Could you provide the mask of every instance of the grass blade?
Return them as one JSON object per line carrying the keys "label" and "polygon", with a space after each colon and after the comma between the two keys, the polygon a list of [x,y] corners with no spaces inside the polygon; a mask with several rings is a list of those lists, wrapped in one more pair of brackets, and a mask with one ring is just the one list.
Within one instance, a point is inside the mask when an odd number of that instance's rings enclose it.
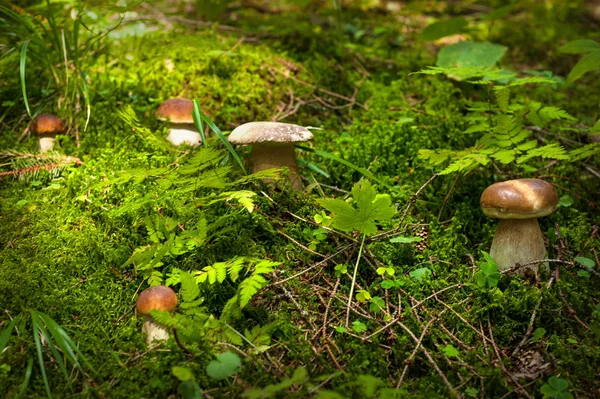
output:
{"label": "grass blade", "polygon": [[39,316],[44,322],[59,347],[71,362],[83,373],[83,369],[76,356],[77,354],[81,359],[83,364],[85,364],[89,369],[93,371],[92,367],[87,361],[87,360],[77,347],[63,328],[54,320],[44,313],[38,312]]}
{"label": "grass blade", "polygon": [[17,393],[17,398],[21,398],[25,394],[27,387],[28,387],[32,372],[34,360],[35,359],[31,356],[28,357],[26,372],[25,370],[25,376],[20,388],[18,395]]}
{"label": "grass blade", "polygon": [[392,191],[396,190],[395,188],[384,182],[376,178],[371,172],[364,168],[359,167],[335,155],[328,152],[307,147],[299,145],[296,145],[295,147],[305,151],[313,153],[324,158],[332,160],[342,164],[360,173],[364,176],[375,181],[379,184],[383,186]]}
{"label": "grass blade", "polygon": [[330,176],[329,174],[314,164],[310,162],[300,158],[296,158],[297,164],[298,164],[311,170],[325,177],[325,178],[329,178]]}
{"label": "grass blade", "polygon": [[0,355],[2,354],[10,339],[11,334],[13,329],[15,326],[19,321],[21,317],[19,314],[18,316],[13,319],[2,331],[0,335]]}
{"label": "grass blade", "polygon": [[32,319],[32,323],[33,335],[39,364],[45,389],[48,397],[52,398],[48,380],[45,368],[43,359],[42,346],[39,335],[38,324],[33,322],[33,311],[30,311]]}
{"label": "grass blade", "polygon": [[201,112],[197,101],[193,100],[193,112],[192,114],[194,123],[201,136],[201,139],[203,144],[205,148],[208,148],[208,145],[205,132],[204,130],[203,121],[200,112]]}
{"label": "grass blade", "polygon": [[40,313],[35,311],[31,311],[32,319],[32,323],[37,329],[44,337],[46,341],[47,345],[51,352],[62,373],[63,373],[72,392],[73,388],[69,378],[69,374],[66,368],[65,363],[60,353],[57,349],[52,339],[52,335],[48,332],[44,326],[44,323],[40,316]]}
{"label": "grass blade", "polygon": [[20,59],[20,76],[22,93],[26,109],[29,116],[32,117],[28,101],[25,80],[25,72],[27,52],[27,48],[31,40],[28,40],[23,43],[21,50]]}
{"label": "grass blade", "polygon": [[238,154],[225,137],[220,130],[208,116],[202,112],[198,105],[198,100],[194,98],[194,112],[198,112],[204,122],[206,122],[211,129],[218,137],[228,150],[245,175],[247,175],[247,172]]}

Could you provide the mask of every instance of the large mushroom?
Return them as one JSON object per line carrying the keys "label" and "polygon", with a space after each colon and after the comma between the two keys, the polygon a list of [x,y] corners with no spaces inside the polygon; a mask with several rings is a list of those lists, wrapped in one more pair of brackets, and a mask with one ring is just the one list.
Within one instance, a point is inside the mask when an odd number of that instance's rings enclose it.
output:
{"label": "large mushroom", "polygon": [[192,115],[194,107],[191,100],[183,98],[173,98],[163,102],[159,107],[156,114],[159,120],[165,120],[169,121],[170,126],[167,140],[176,146],[186,144],[194,146],[198,146],[202,143],[200,134],[196,129]]}
{"label": "large mushroom", "polygon": [[[544,259],[547,255],[544,239],[537,218],[549,215],[556,210],[558,203],[558,197],[552,185],[540,179],[519,179],[496,183],[488,187],[482,194],[480,202],[483,211],[486,216],[500,219],[491,247],[490,255],[496,262],[500,270],[508,269],[518,264],[523,264]],[[539,265],[531,265],[527,267],[535,271],[539,270]]]}
{"label": "large mushroom", "polygon": [[177,306],[177,297],[174,291],[170,287],[160,285],[148,288],[140,293],[136,305],[138,310],[144,317],[144,324],[142,330],[147,336],[147,343],[149,347],[156,340],[168,340],[169,333],[166,327],[155,322],[150,314],[152,310],[172,312]]}
{"label": "large mushroom", "polygon": [[313,134],[306,128],[298,125],[275,122],[251,122],[242,125],[234,129],[229,136],[228,139],[231,143],[241,145],[252,145],[252,149],[248,161],[249,167],[252,173],[272,168],[288,167],[289,177],[293,188],[298,191],[302,191],[303,187],[296,162],[294,147],[294,143],[309,141],[313,139]]}
{"label": "large mushroom", "polygon": [[30,123],[29,128],[32,133],[37,135],[39,139],[39,144],[40,152],[44,153],[53,149],[56,135],[65,132],[66,128],[65,124],[61,119],[54,115],[50,114],[38,114]]}

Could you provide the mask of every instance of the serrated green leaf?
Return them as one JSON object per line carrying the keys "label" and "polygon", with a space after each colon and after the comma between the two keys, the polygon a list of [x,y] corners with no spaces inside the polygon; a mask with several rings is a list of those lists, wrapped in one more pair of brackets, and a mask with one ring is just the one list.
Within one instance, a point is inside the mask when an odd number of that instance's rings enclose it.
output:
{"label": "serrated green leaf", "polygon": [[327,210],[333,213],[332,220],[332,226],[343,231],[358,231],[366,235],[371,235],[377,233],[377,227],[376,222],[388,220],[392,218],[395,212],[394,208],[391,204],[391,198],[387,195],[378,194],[369,181],[366,180],[361,183],[355,184],[352,190],[353,197],[358,209],[340,199],[330,199],[318,200],[318,203]]}
{"label": "serrated green leaf", "polygon": [[195,280],[189,272],[185,271],[180,271],[179,275],[181,286],[181,292],[182,298],[184,302],[192,302],[199,296],[200,290]]}
{"label": "serrated green leaf", "polygon": [[500,60],[508,48],[501,45],[484,42],[477,43],[468,41],[463,41],[446,47],[441,50],[438,55],[436,66],[441,67],[459,67],[457,68],[472,67],[486,68],[493,67]]}
{"label": "serrated green leaf", "polygon": [[442,347],[442,350],[446,356],[451,357],[455,357],[459,355],[459,354],[458,350],[454,347],[452,345],[448,344],[448,345]]}

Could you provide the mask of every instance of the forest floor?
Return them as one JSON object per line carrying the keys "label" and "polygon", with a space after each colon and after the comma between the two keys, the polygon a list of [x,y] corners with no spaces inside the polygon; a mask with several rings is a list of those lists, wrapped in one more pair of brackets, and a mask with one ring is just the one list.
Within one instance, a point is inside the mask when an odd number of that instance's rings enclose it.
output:
{"label": "forest floor", "polygon": [[[598,106],[600,99],[598,70],[575,79],[569,74],[582,56],[558,49],[576,39],[599,40],[599,23],[576,1],[520,1],[509,7],[494,8],[495,2],[385,2],[389,8],[362,1],[340,7],[306,2],[258,2],[249,8],[222,1],[223,9],[202,2],[149,6],[147,2],[130,9],[64,4],[0,8],[5,46],[0,49],[0,157],[0,390],[5,397],[194,398],[244,398],[543,397],[600,397],[599,189],[600,181]],[[557,211],[539,220],[550,260],[536,273],[521,273],[519,268],[500,271],[488,254],[498,221],[482,214],[480,195],[493,182],[532,177],[551,183],[560,198]],[[276,121],[313,127],[314,140],[295,148],[305,190],[294,191],[283,173],[273,184],[274,171],[247,176],[218,136],[251,121]],[[165,140],[168,126],[154,115],[159,104],[172,96],[196,99],[205,115],[206,146],[175,148]],[[179,308],[171,315],[157,312],[154,317],[170,327],[171,339],[148,348],[135,303],[141,290],[163,283],[178,292]],[[55,113],[66,121],[70,131],[57,137],[54,152],[37,156],[38,140],[27,128],[32,114]],[[250,149],[235,148],[243,160]]]}

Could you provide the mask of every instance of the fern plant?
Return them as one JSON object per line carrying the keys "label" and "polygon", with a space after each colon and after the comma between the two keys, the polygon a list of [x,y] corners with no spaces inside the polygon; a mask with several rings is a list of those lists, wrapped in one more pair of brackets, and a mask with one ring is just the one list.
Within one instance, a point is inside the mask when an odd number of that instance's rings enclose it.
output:
{"label": "fern plant", "polygon": [[[248,305],[253,296],[261,290],[268,282],[265,275],[273,272],[280,263],[259,259],[238,257],[226,262],[219,262],[204,268],[200,271],[189,272],[174,268],[166,281],[167,285],[181,284],[180,295],[182,300],[179,307],[182,311],[174,315],[167,312],[151,312],[156,321],[164,325],[175,328],[178,334],[188,342],[215,342],[224,341],[234,345],[243,345],[245,341],[257,352],[265,350],[270,342],[269,332],[273,326],[269,325],[262,328],[257,326],[251,330],[247,330],[243,334],[234,329],[229,323],[237,317],[241,309]],[[221,316],[217,318],[203,306],[205,299],[201,294],[203,286],[207,289],[216,284],[222,284],[228,279],[229,284],[237,284],[236,292],[227,302],[221,312]]]}
{"label": "fern plant", "polygon": [[491,162],[498,162],[502,164],[513,164],[522,165],[536,157],[561,160],[578,159],[600,153],[600,146],[594,144],[568,151],[556,142],[540,146],[533,136],[533,130],[544,129],[554,121],[575,122],[574,118],[565,111],[557,107],[544,105],[535,101],[524,103],[511,100],[511,94],[517,87],[530,84],[552,85],[556,83],[554,79],[542,76],[518,77],[513,73],[491,68],[469,67],[431,67],[417,73],[432,75],[442,74],[458,76],[462,80],[473,84],[489,86],[494,96],[487,102],[472,102],[468,110],[467,120],[472,124],[462,133],[466,135],[477,135],[476,143],[472,147],[460,150],[432,150],[424,149],[419,151],[419,157],[435,168],[450,162],[439,174],[448,174],[460,172],[465,173],[480,165],[487,165]]}

